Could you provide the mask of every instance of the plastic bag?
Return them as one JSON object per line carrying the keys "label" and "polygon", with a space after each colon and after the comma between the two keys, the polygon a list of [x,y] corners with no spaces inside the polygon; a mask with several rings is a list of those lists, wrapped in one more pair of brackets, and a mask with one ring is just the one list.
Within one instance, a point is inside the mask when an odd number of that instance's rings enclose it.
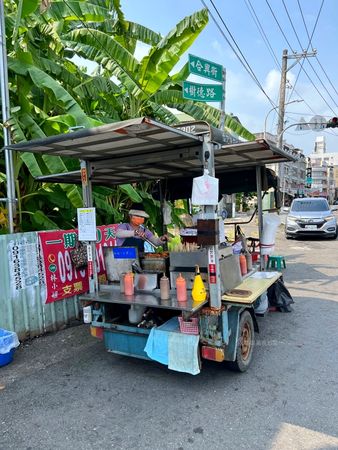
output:
{"label": "plastic bag", "polygon": [[280,217],[274,214],[265,214],[263,217],[263,231],[260,243],[261,251],[261,255],[270,255],[274,251],[275,245],[275,239],[278,228],[281,222]]}
{"label": "plastic bag", "polygon": [[267,293],[270,306],[278,307],[281,312],[291,312],[292,310],[290,305],[294,303],[294,301],[289,291],[285,286],[282,278],[280,278],[268,289]]}
{"label": "plastic bag", "polygon": [[192,196],[191,201],[193,205],[218,205],[219,189],[219,180],[216,178],[209,175],[206,169],[203,176],[194,178],[193,179]]}
{"label": "plastic bag", "polygon": [[70,251],[70,256],[73,264],[76,269],[79,269],[87,266],[88,263],[87,258],[87,249],[86,245],[82,242],[77,240],[76,245],[74,249]]}
{"label": "plastic bag", "polygon": [[163,206],[163,223],[164,225],[168,225],[171,224],[172,220],[172,214],[171,216],[172,210],[171,205],[166,201],[164,201]]}

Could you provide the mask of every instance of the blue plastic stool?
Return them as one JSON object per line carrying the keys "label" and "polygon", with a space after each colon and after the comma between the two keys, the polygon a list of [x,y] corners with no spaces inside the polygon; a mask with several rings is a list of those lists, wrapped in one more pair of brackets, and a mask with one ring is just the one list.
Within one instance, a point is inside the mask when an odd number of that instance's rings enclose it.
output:
{"label": "blue plastic stool", "polygon": [[[269,256],[268,258],[267,269],[276,269],[280,271],[281,270],[284,268],[286,268],[286,264],[284,256]],[[282,266],[283,264],[283,268]]]}

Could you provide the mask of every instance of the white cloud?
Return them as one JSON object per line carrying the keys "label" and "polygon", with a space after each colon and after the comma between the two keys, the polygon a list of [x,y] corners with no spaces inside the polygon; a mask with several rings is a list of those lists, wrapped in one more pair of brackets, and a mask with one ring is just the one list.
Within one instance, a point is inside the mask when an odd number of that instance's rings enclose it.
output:
{"label": "white cloud", "polygon": [[281,78],[280,74],[277,70],[273,69],[268,73],[268,74],[265,81],[264,86],[263,86],[266,93],[272,98],[278,95],[280,84],[280,78]]}
{"label": "white cloud", "polygon": [[[227,46],[221,44],[218,40],[215,40],[211,42],[211,46],[212,48],[220,58],[220,61],[225,61],[229,59],[233,60],[237,58],[236,57],[232,50]],[[222,62],[216,61],[214,57],[213,59],[215,63],[216,62],[220,64]]]}

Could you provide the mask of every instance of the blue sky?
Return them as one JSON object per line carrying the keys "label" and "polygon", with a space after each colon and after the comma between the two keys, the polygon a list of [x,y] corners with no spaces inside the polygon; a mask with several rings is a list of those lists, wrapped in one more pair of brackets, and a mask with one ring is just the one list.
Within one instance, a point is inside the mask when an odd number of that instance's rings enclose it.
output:
{"label": "blue sky", "polygon": [[[288,73],[288,79],[295,89],[287,88],[286,101],[303,100],[286,106],[286,127],[297,122],[302,117],[309,121],[316,114],[329,118],[338,115],[338,72],[337,68],[338,30],[338,0],[273,0],[237,0],[237,2],[226,0],[212,0],[223,19],[236,44],[232,40],[209,0],[204,1],[219,23],[221,28],[238,53],[242,52],[252,71],[266,94],[256,85],[210,16],[209,23],[194,43],[189,52],[223,65],[227,69],[226,111],[238,116],[243,124],[252,132],[264,131],[264,125],[268,112],[277,104],[280,80],[280,69],[283,49],[287,48],[289,54],[298,53],[309,46],[309,39],[317,22],[309,50],[316,49],[318,55],[304,61],[303,68],[298,75],[301,64],[296,64]],[[202,0],[120,0],[126,19],[137,22],[165,35],[184,17],[202,8]],[[328,152],[338,151],[338,128],[319,132],[307,131],[297,131],[294,126],[284,133],[284,138],[290,143],[302,149],[306,155],[312,152],[316,136],[325,134]],[[267,117],[267,132],[276,133],[277,115],[273,110]],[[141,58],[148,49],[144,47],[138,48],[138,54]],[[182,57],[182,64],[187,62],[188,53]],[[288,68],[296,60],[288,59]],[[209,82],[200,78],[200,82]]]}

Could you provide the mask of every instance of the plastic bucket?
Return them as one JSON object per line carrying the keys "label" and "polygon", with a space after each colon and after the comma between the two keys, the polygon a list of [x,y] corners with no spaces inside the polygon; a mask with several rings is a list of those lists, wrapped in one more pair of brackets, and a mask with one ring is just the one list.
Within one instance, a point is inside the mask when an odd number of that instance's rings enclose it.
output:
{"label": "plastic bucket", "polygon": [[8,352],[4,354],[0,354],[0,367],[4,366],[12,362],[13,360],[15,350],[14,348]]}
{"label": "plastic bucket", "polygon": [[19,344],[18,338],[15,332],[8,331],[0,328],[0,367],[8,364],[12,362],[14,354],[15,349]]}

